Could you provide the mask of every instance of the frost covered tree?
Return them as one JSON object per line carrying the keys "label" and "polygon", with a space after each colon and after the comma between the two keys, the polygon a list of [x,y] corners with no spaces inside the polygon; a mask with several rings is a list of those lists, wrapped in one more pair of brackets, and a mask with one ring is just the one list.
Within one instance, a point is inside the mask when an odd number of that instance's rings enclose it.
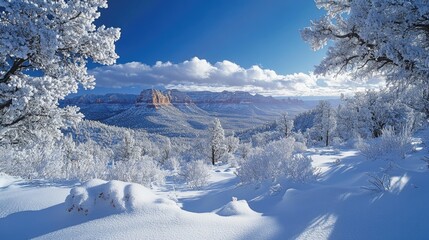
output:
{"label": "frost covered tree", "polygon": [[107,0],[70,1],[64,0],[52,1],[30,0],[18,0],[10,1],[0,0],[0,143],[20,143],[36,136],[35,132],[40,131],[47,132],[51,135],[60,135],[59,129],[72,121],[79,120],[81,116],[74,107],[58,108],[58,100],[73,92],[77,91],[79,83],[85,88],[90,88],[94,86],[94,77],[87,73],[86,63],[90,61],[101,64],[113,64],[118,57],[115,51],[115,43],[119,38],[121,31],[117,28],[96,27],[93,21],[100,16],[99,9],[107,7]]}
{"label": "frost covered tree", "polygon": [[336,129],[336,114],[334,110],[331,106],[329,102],[323,100],[315,107],[315,112],[314,125],[312,129],[312,132],[314,136],[313,139],[324,142],[325,146],[329,146],[334,133]]}
{"label": "frost covered tree", "polygon": [[310,27],[305,28],[302,32],[303,39],[310,43],[313,49],[317,50],[325,46],[331,40],[335,42],[328,50],[327,56],[316,69],[316,73],[325,73],[331,71],[341,71],[351,70],[360,75],[370,76],[373,72],[383,72],[389,81],[400,85],[404,83],[410,84],[425,83],[429,80],[428,68],[429,64],[428,40],[429,30],[429,2],[425,0],[413,0],[409,1],[399,0],[389,0],[385,1],[375,0],[316,0],[316,5],[326,10],[326,15],[318,21],[312,22]]}
{"label": "frost covered tree", "polygon": [[310,110],[301,113],[296,116],[295,117],[293,121],[294,124],[293,129],[296,132],[301,132],[303,133],[312,128],[314,124],[314,119],[316,114],[314,110]]}
{"label": "frost covered tree", "polygon": [[252,143],[240,143],[237,149],[238,154],[240,158],[240,160],[247,160],[247,159],[250,154],[252,150]]}
{"label": "frost covered tree", "polygon": [[404,130],[412,132],[420,126],[423,118],[423,114],[414,110],[405,104],[402,97],[392,93],[383,91],[379,92],[371,91],[367,91],[363,93],[356,93],[354,97],[343,98],[338,110],[337,125],[337,131],[340,137],[346,140],[356,137],[367,138],[376,138],[381,136],[384,128],[391,127],[398,133]]}
{"label": "frost covered tree", "polygon": [[222,158],[226,151],[225,138],[224,130],[221,125],[220,120],[216,118],[213,123],[212,127],[210,129],[210,159],[213,165],[217,162]]}
{"label": "frost covered tree", "polygon": [[[399,0],[316,0],[316,5],[326,10],[326,15],[319,20],[312,22],[310,27],[305,28],[302,32],[303,39],[309,43],[315,51],[325,47],[329,41],[333,42],[327,52],[327,56],[316,68],[315,72],[319,74],[349,72],[354,73],[355,77],[370,78],[375,74],[383,74],[390,85],[401,90],[413,89],[414,94],[425,102],[429,101],[429,70],[429,9],[427,0],[413,0],[409,1]],[[420,107],[427,111],[429,107]]]}
{"label": "frost covered tree", "polygon": [[280,131],[284,134],[284,137],[289,137],[292,131],[294,123],[293,120],[288,117],[287,113],[283,113],[281,116],[281,117],[278,122],[278,127]]}
{"label": "frost covered tree", "polygon": [[240,142],[238,138],[233,136],[229,136],[225,138],[225,142],[226,148],[227,153],[232,154],[234,154],[238,148]]}

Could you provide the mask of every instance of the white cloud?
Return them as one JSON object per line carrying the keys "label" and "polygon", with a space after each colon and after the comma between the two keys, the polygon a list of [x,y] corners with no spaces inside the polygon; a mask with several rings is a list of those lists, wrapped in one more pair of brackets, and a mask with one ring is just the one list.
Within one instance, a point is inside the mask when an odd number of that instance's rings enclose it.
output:
{"label": "white cloud", "polygon": [[193,90],[191,91],[204,90],[218,91],[227,90],[241,90],[268,95],[307,96],[338,96],[342,93],[349,94],[369,88],[377,88],[384,85],[384,81],[376,78],[368,80],[354,80],[350,77],[345,75],[337,76],[317,76],[311,73],[297,73],[286,75],[277,74],[274,70],[264,69],[256,65],[246,69],[235,63],[226,60],[212,64],[206,60],[195,57],[190,60],[185,61],[181,63],[162,62],[158,61],[155,65],[151,66],[137,62],[131,62],[117,65],[98,67],[90,71],[96,78],[97,86],[115,88],[135,86],[143,88],[175,88],[181,90]]}

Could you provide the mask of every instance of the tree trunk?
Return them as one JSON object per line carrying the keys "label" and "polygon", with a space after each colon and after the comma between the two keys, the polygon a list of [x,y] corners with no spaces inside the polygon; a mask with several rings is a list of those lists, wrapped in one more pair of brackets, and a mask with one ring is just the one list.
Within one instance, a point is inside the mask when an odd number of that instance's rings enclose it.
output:
{"label": "tree trunk", "polygon": [[327,130],[326,133],[326,140],[325,138],[326,142],[326,148],[329,144],[329,130]]}
{"label": "tree trunk", "polygon": [[215,149],[212,147],[211,155],[212,165],[215,165]]}

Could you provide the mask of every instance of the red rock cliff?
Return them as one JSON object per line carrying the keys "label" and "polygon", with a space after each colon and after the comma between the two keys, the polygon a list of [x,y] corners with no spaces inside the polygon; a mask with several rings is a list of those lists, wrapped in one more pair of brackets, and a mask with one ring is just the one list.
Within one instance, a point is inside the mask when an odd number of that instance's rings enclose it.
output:
{"label": "red rock cliff", "polygon": [[161,106],[166,106],[171,104],[170,99],[168,95],[165,95],[161,92],[157,90],[153,89],[149,89],[141,92],[141,94],[137,97],[136,101],[136,105],[139,106],[145,105],[149,108],[157,108]]}

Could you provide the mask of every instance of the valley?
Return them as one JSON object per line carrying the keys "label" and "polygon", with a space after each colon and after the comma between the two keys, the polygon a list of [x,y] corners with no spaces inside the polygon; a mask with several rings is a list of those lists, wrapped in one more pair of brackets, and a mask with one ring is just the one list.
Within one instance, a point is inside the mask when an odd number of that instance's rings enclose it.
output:
{"label": "valley", "polygon": [[168,90],[162,91],[154,89],[142,90],[141,95],[123,94],[85,95],[69,98],[61,102],[62,106],[71,105],[78,106],[87,120],[95,120],[110,125],[129,128],[143,128],[150,133],[156,133],[170,137],[191,137],[203,134],[208,128],[215,118],[219,118],[226,131],[239,131],[277,120],[283,113],[287,113],[290,117],[313,107],[311,103],[307,103],[301,100],[288,98],[278,99],[257,94],[253,95],[247,92],[211,92],[207,91],[195,92],[183,92],[176,90]]}

